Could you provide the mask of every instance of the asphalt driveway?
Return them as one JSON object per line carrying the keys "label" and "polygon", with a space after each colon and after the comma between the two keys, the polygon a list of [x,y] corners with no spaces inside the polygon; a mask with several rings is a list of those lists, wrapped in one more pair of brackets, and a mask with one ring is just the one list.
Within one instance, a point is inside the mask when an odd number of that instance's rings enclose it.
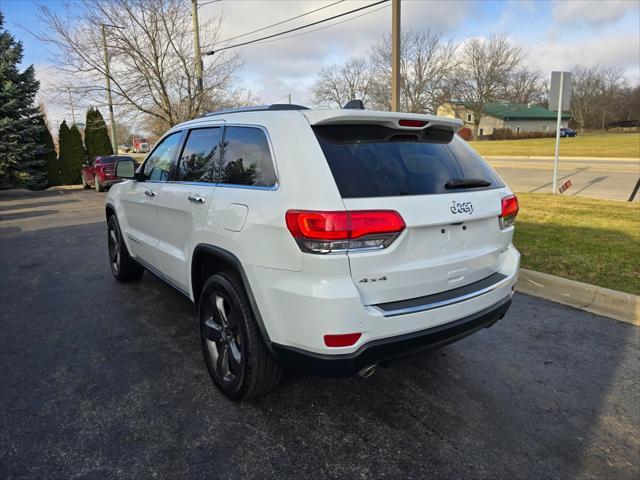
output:
{"label": "asphalt driveway", "polygon": [[636,479],[640,477],[640,367],[639,328],[517,293],[508,316],[494,326],[440,350],[406,358],[366,379],[322,379],[288,375],[277,390],[265,398],[238,404],[226,400],[210,382],[201,355],[194,307],[181,295],[146,273],[140,281],[123,286],[112,279],[106,253],[106,228],[103,216],[104,195],[91,191],[66,191],[31,194],[0,193],[0,478],[375,478],[512,479],[581,478]]}

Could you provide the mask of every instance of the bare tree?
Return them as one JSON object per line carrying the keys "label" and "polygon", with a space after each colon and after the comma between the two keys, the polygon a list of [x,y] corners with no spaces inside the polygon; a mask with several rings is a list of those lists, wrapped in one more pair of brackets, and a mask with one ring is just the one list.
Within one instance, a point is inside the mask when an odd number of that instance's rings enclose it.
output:
{"label": "bare tree", "polygon": [[636,85],[635,87],[629,87],[625,88],[621,96],[622,104],[617,120],[629,121],[630,120],[640,120],[640,85]]}
{"label": "bare tree", "polygon": [[504,99],[512,103],[525,104],[540,104],[545,101],[546,93],[545,82],[540,71],[529,69],[526,67],[522,67],[514,72],[508,80]]}
{"label": "bare tree", "polygon": [[[427,30],[407,31],[402,34],[400,67],[401,81],[401,110],[409,112],[435,112],[446,81],[456,67],[456,45],[452,40],[445,41],[439,33]],[[374,47],[371,56],[371,63],[374,69],[374,80],[370,95],[376,108],[382,110],[391,110],[391,38],[387,37]]]}
{"label": "bare tree", "polygon": [[629,91],[621,70],[611,67],[604,67],[600,65],[584,66],[578,65],[573,68],[572,79],[571,114],[582,133],[586,128],[605,128],[607,121],[619,117],[619,112],[624,108],[625,98],[625,91]]}
{"label": "bare tree", "polygon": [[[100,25],[105,24],[110,61],[110,76],[115,105],[120,107],[120,111],[138,112],[153,118],[166,129],[182,121],[198,115],[205,105],[224,100],[228,95],[237,96],[238,92],[234,75],[241,64],[238,54],[223,53],[205,60],[203,76],[205,87],[202,93],[197,92],[196,84],[189,3],[182,0],[81,0],[63,15],[57,14],[45,5],[40,7],[40,13],[49,28],[38,38],[58,47],[59,53],[54,60],[59,69],[73,77],[75,93],[95,101],[104,95],[105,63]],[[213,18],[201,25],[203,43],[213,43],[217,37],[221,18]]]}
{"label": "bare tree", "polygon": [[486,39],[472,38],[463,46],[459,69],[455,74],[460,80],[458,96],[473,113],[474,131],[474,136],[477,136],[480,122],[483,115],[484,106],[488,103],[503,99],[507,91],[509,80],[521,65],[522,57],[521,49],[510,44],[509,40],[505,36],[493,34]]}
{"label": "bare tree", "polygon": [[574,121],[576,122],[582,133],[588,118],[596,109],[598,101],[598,94],[602,85],[602,80],[598,66],[575,66],[572,71],[571,113]]}
{"label": "bare tree", "polygon": [[366,105],[369,99],[372,77],[372,72],[365,58],[352,58],[341,64],[336,64],[323,68],[320,72],[319,77],[312,88],[312,94],[314,103],[320,105],[334,105],[340,108],[349,101],[355,99],[361,99]]}

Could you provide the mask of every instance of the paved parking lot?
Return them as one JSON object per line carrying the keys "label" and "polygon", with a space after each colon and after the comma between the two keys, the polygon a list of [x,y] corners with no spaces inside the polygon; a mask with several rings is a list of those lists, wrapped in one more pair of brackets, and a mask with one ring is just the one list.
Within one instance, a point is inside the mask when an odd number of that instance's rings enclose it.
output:
{"label": "paved parking lot", "polygon": [[209,380],[201,355],[194,307],[178,293],[146,273],[139,282],[124,286],[111,279],[106,252],[106,229],[103,217],[104,194],[78,190],[17,195],[0,192],[0,478],[332,478],[557,479],[578,478],[635,479],[640,477],[640,379],[639,329],[635,327],[517,293],[510,313],[495,326],[442,349],[401,360],[366,380],[287,376],[278,390],[263,398],[239,404],[224,399]]}

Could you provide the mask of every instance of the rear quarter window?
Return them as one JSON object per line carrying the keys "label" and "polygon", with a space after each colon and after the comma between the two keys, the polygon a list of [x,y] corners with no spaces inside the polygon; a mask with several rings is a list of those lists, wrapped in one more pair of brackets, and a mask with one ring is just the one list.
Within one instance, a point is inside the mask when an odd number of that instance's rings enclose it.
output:
{"label": "rear quarter window", "polygon": [[221,184],[242,185],[260,187],[272,187],[276,185],[276,174],[267,138],[263,130],[255,127],[229,126],[225,130],[222,153],[222,159],[220,171],[220,180]]}
{"label": "rear quarter window", "polygon": [[484,180],[491,184],[487,188],[498,188],[504,186],[499,178],[480,156],[463,141],[459,136],[434,128],[417,132],[404,130],[399,130],[377,125],[333,125],[312,127],[331,170],[337,186],[343,198],[352,198],[415,195],[453,193],[445,188],[445,184],[453,179],[468,178]]}

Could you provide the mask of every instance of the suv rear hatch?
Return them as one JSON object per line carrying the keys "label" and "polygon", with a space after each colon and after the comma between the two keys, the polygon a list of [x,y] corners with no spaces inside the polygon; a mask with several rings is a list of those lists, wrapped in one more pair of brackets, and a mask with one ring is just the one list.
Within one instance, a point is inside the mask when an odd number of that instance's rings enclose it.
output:
{"label": "suv rear hatch", "polygon": [[458,288],[485,279],[498,271],[504,259],[503,254],[511,243],[512,228],[501,228],[499,218],[503,210],[501,200],[508,195],[500,178],[455,132],[459,127],[459,121],[419,115],[391,114],[376,112],[338,112],[334,118],[323,112],[304,112],[310,122],[331,170],[348,212],[390,210],[400,213],[406,227],[390,244],[375,248],[347,250],[352,278],[365,305],[372,305],[420,297]]}

